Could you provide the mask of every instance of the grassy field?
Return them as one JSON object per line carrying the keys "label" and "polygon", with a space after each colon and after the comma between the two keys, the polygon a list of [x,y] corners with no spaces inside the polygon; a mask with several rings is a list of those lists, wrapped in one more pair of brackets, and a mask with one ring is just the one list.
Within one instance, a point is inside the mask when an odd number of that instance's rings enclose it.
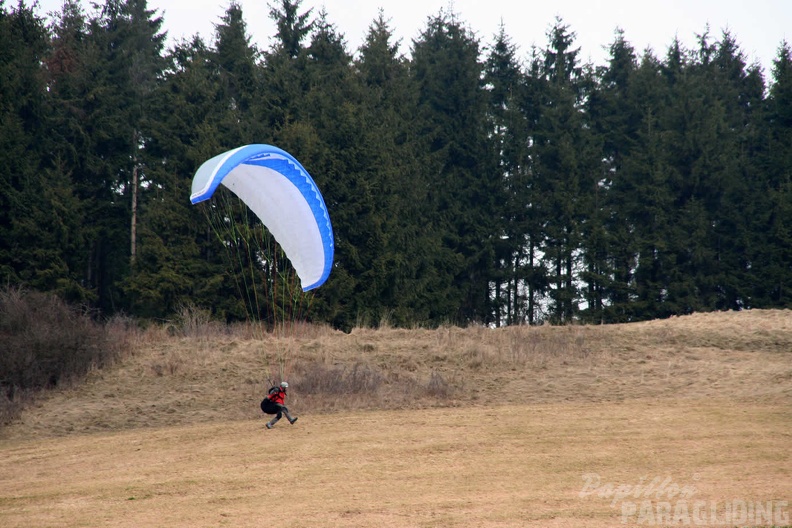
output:
{"label": "grassy field", "polygon": [[[355,330],[349,335],[322,329],[304,329],[287,336],[254,339],[196,331],[187,336],[141,335],[133,353],[112,370],[94,372],[85,384],[51,394],[0,433],[0,527],[167,526],[423,526],[788,526],[792,490],[792,314],[788,311],[750,311],[737,313],[704,314],[645,323],[601,327],[469,328]],[[269,432],[257,407],[269,375],[283,367],[294,389],[288,404],[301,418],[293,427],[284,420]]]}

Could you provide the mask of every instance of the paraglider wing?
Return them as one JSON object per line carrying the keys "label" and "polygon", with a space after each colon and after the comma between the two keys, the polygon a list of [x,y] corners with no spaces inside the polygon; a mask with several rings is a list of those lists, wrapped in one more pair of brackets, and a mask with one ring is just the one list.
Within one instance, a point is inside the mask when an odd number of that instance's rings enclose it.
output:
{"label": "paraglider wing", "polygon": [[321,286],[328,278],[332,265],[334,250],[334,239],[329,215],[320,191],[311,177],[298,161],[288,153],[274,146],[257,144],[243,146],[221,154],[203,163],[193,178],[191,200],[193,204],[209,199],[220,184],[230,189],[257,215],[283,249],[300,279],[303,291],[307,291]]}

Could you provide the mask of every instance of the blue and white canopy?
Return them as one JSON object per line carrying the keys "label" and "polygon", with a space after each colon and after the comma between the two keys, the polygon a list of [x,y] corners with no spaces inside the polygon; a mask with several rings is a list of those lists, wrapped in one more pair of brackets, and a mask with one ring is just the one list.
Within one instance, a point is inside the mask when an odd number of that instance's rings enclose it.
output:
{"label": "blue and white canopy", "polygon": [[193,178],[190,200],[193,204],[209,199],[221,183],[233,192],[256,214],[285,252],[300,279],[303,292],[322,286],[330,274],[334,255],[334,237],[328,212],[321,193],[312,178],[299,162],[287,152],[270,145],[254,144],[240,147],[214,157],[202,164]]}

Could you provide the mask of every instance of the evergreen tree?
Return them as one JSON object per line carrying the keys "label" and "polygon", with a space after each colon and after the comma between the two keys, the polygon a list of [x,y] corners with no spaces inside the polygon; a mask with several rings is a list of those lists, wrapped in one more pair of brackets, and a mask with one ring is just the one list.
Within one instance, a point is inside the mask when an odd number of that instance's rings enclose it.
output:
{"label": "evergreen tree", "polygon": [[211,229],[205,213],[206,205],[194,206],[189,203],[191,178],[202,162],[223,151],[227,146],[219,132],[227,107],[222,98],[218,72],[212,61],[214,55],[197,36],[191,41],[178,43],[169,55],[169,75],[153,95],[153,111],[161,117],[154,123],[146,149],[147,158],[159,161],[150,164],[148,172],[154,184],[147,192],[147,199],[141,206],[140,247],[136,264],[136,272],[123,284],[136,313],[148,317],[168,317],[182,306],[190,304],[211,308],[220,319],[244,319],[247,312],[228,272],[224,249]]}
{"label": "evergreen tree", "polygon": [[628,214],[636,180],[644,175],[627,172],[625,165],[638,145],[642,116],[642,106],[646,105],[645,94],[640,94],[634,85],[638,63],[634,50],[624,37],[623,31],[617,30],[615,39],[610,46],[610,57],[608,65],[597,70],[598,86],[591,94],[587,104],[591,117],[593,130],[598,136],[602,146],[603,160],[600,179],[595,187],[595,213],[600,215],[599,230],[589,235],[586,245],[587,279],[589,285],[588,316],[591,321],[617,322],[629,320],[633,276],[637,251],[636,228]]}
{"label": "evergreen tree", "polygon": [[264,53],[264,69],[262,75],[261,100],[266,110],[263,119],[269,129],[276,132],[285,126],[302,118],[304,95],[308,88],[305,72],[307,56],[304,41],[313,29],[314,21],[310,18],[312,9],[299,13],[301,1],[281,0],[280,8],[271,6],[270,16],[278,28],[277,37],[271,49]]}
{"label": "evergreen tree", "polygon": [[[215,49],[211,63],[218,79],[220,108],[211,126],[222,146],[218,152],[246,144],[259,143],[273,143],[302,157],[279,138],[279,126],[274,126],[275,119],[270,97],[282,97],[291,105],[299,106],[299,96],[270,88],[267,83],[268,76],[265,65],[257,63],[259,52],[251,45],[240,7],[232,3],[216,30]],[[230,281],[217,289],[221,295],[229,294],[228,287],[232,284],[239,301],[236,314],[229,306],[228,315],[234,317],[253,317],[273,324],[291,318],[286,305],[292,294],[289,289],[296,290],[296,276],[287,263],[275,240],[243,203],[226,195],[224,199],[222,193],[216,196],[217,205],[208,204],[204,207],[217,207],[237,225],[242,228],[242,233],[224,228],[218,230],[223,240],[227,268]],[[216,225],[218,221],[216,211],[209,213]]]}
{"label": "evergreen tree", "polygon": [[715,284],[708,309],[735,310],[750,306],[751,291],[750,286],[751,266],[748,255],[753,238],[751,232],[756,202],[754,198],[755,190],[760,179],[756,166],[755,154],[762,145],[759,132],[764,93],[764,82],[758,65],[748,65],[732,34],[724,30],[715,52],[711,84],[717,88],[713,96],[723,112],[723,131],[718,134],[717,139],[720,146],[716,151],[723,190],[718,201],[711,204],[712,234],[710,238],[715,256],[714,272],[711,282]]}
{"label": "evergreen tree", "polygon": [[779,47],[777,55],[773,62],[772,79],[766,103],[766,112],[764,116],[764,148],[755,155],[763,178],[757,182],[755,192],[757,207],[752,217],[754,226],[752,233],[755,242],[750,255],[750,261],[753,279],[752,306],[773,308],[788,307],[792,295],[792,206],[792,48],[785,40]]}
{"label": "evergreen tree", "polygon": [[[354,59],[326,12],[302,8],[302,0],[275,0],[268,6],[276,28],[272,47],[262,53],[250,42],[240,3],[230,2],[209,46],[199,38],[180,42],[165,56],[161,17],[142,0],[104,0],[89,18],[78,0],[66,0],[49,27],[23,1],[11,8],[0,2],[0,274],[6,282],[56,292],[71,300],[93,304],[105,315],[120,310],[144,317],[164,318],[188,302],[212,307],[218,317],[233,321],[251,315],[243,297],[259,289],[239,286],[239,276],[229,273],[225,246],[206,218],[213,205],[189,205],[190,183],[199,164],[220,152],[248,143],[273,143],[295,154],[315,178],[327,202],[336,235],[336,260],[329,282],[317,291],[310,316],[348,330],[355,324],[521,323],[634,321],[699,311],[788,306],[792,287],[792,177],[792,53],[786,41],[780,46],[768,87],[757,64],[749,65],[730,31],[713,40],[707,29],[691,51],[674,39],[661,60],[647,50],[640,58],[618,29],[606,64],[596,70],[581,64],[574,34],[559,18],[552,24],[545,49],[533,49],[525,65],[502,26],[485,58],[478,38],[450,11],[431,16],[405,59],[381,10]],[[272,259],[270,279],[286,263]],[[244,206],[234,206],[233,219],[247,214]],[[263,318],[287,308],[272,304]]]}
{"label": "evergreen tree", "polygon": [[424,229],[422,204],[426,201],[424,177],[419,161],[419,139],[412,129],[416,113],[416,99],[406,59],[399,53],[399,42],[393,42],[393,33],[381,11],[370,27],[355,64],[363,91],[359,112],[363,133],[362,144],[368,164],[365,176],[373,193],[371,215],[379,233],[370,266],[371,296],[363,312],[375,323],[381,321],[403,326],[420,323],[428,319],[429,314],[417,308],[427,304],[422,300],[427,294],[423,270],[430,266],[426,249],[431,243]]}
{"label": "evergreen tree", "polygon": [[628,198],[624,205],[625,213],[638,245],[634,266],[634,279],[630,288],[632,301],[625,315],[630,320],[670,316],[667,305],[669,277],[674,267],[674,256],[670,248],[671,233],[677,220],[674,216],[674,200],[669,182],[672,174],[666,143],[669,133],[664,127],[664,121],[670,98],[669,89],[681,75],[683,52],[677,40],[669,48],[665,63],[661,62],[649,52],[645,53],[634,77],[635,96],[640,102],[641,121],[637,136],[638,140],[631,152],[624,160],[624,170],[628,178]]}
{"label": "evergreen tree", "polygon": [[528,81],[517,59],[517,50],[501,26],[486,62],[484,78],[488,92],[488,113],[490,133],[498,160],[498,170],[501,176],[503,197],[498,203],[496,257],[499,273],[494,277],[495,323],[518,324],[525,322],[534,323],[535,301],[540,285],[536,281],[538,265],[537,249],[541,243],[541,230],[535,214],[536,198],[532,179],[529,153],[530,137],[535,121],[532,117],[533,102],[529,97]]}
{"label": "evergreen tree", "polygon": [[259,102],[261,95],[258,61],[259,51],[251,44],[241,7],[235,2],[231,2],[220,22],[215,28],[215,50],[210,59],[215,68],[220,89],[218,96],[225,104],[222,121],[219,132],[225,144],[230,148],[245,144],[266,142],[265,137],[269,134],[262,122],[262,118],[266,111]]}
{"label": "evergreen tree", "polygon": [[486,116],[486,100],[482,85],[483,65],[480,61],[480,44],[472,32],[461,23],[456,15],[442,12],[430,18],[425,29],[414,43],[412,64],[418,89],[418,103],[421,119],[419,132],[426,143],[427,153],[424,169],[430,177],[427,206],[431,215],[428,227],[443,243],[432,249],[434,262],[432,284],[427,287],[434,297],[428,310],[434,320],[449,318],[462,322],[478,321],[488,323],[494,318],[490,288],[494,275],[496,224],[495,206],[499,200],[500,179],[489,143]]}
{"label": "evergreen tree", "polygon": [[57,30],[56,48],[50,62],[54,96],[58,102],[57,129],[64,139],[56,144],[62,157],[71,167],[76,197],[81,201],[84,218],[92,219],[82,232],[84,247],[80,252],[83,284],[94,293],[97,307],[108,314],[126,307],[120,285],[130,272],[136,251],[138,202],[142,190],[151,186],[146,174],[145,146],[151,119],[149,95],[156,86],[162,70],[160,58],[164,35],[158,32],[163,21],[146,8],[145,1],[130,0],[126,2],[108,0],[97,17],[82,25],[82,16],[74,4],[66,3]]}
{"label": "evergreen tree", "polygon": [[583,222],[588,206],[586,199],[596,181],[597,169],[593,162],[591,144],[581,107],[584,96],[584,72],[578,61],[579,48],[573,48],[575,34],[558,18],[548,34],[549,44],[543,54],[540,69],[544,85],[544,99],[534,146],[534,169],[538,188],[544,197],[540,209],[544,224],[545,244],[543,248],[544,258],[550,268],[551,282],[551,320],[558,323],[571,321],[576,314],[580,292],[576,278],[579,262]]}
{"label": "evergreen tree", "polygon": [[741,154],[748,118],[745,110],[751,105],[741,107],[740,99],[754,97],[747,91],[745,65],[732,40],[727,34],[720,45],[710,42],[708,33],[699,36],[699,48],[691,59],[681,63],[675,59],[680,55],[672,49],[668,59],[669,99],[660,124],[667,132],[664,141],[670,176],[667,182],[673,199],[673,216],[665,234],[668,249],[674,260],[665,289],[665,312],[677,314],[696,311],[739,307],[745,268],[746,233],[741,200],[745,196]]}
{"label": "evergreen tree", "polygon": [[360,84],[353,74],[352,57],[346,49],[344,37],[327,18],[327,12],[321,11],[316,21],[309,45],[305,50],[305,77],[307,89],[300,101],[302,118],[286,125],[280,132],[279,141],[301,157],[325,197],[333,225],[335,237],[335,263],[332,276],[317,293],[318,304],[314,307],[340,328],[350,329],[357,318],[365,316],[367,312],[378,313],[380,300],[377,290],[374,260],[382,250],[383,236],[377,208],[378,194],[369,155],[370,146],[365,143],[363,116],[360,111],[361,97]]}
{"label": "evergreen tree", "polygon": [[275,21],[277,29],[276,37],[277,41],[275,52],[283,54],[293,59],[299,56],[303,48],[303,42],[313,30],[314,23],[311,19],[312,8],[300,14],[302,0],[280,0],[279,5],[270,5],[270,18]]}
{"label": "evergreen tree", "polygon": [[646,313],[655,309],[662,301],[665,284],[665,271],[670,264],[664,234],[669,225],[672,208],[667,182],[668,170],[663,145],[664,132],[660,125],[660,115],[667,104],[664,90],[665,82],[661,74],[662,63],[650,53],[646,51],[629,82],[629,96],[638,114],[639,122],[634,130],[634,142],[629,150],[621,150],[621,163],[613,175],[608,194],[608,201],[615,215],[608,234],[612,237],[611,250],[614,274],[612,293],[612,304],[605,309],[604,318],[606,322],[629,321],[646,318]]}
{"label": "evergreen tree", "polygon": [[50,133],[54,107],[48,94],[48,80],[45,66],[50,43],[43,20],[21,3],[10,11],[0,2],[0,81],[0,206],[0,277],[8,284],[18,284],[45,291],[53,291],[79,301],[85,296],[72,265],[70,252],[79,244],[80,213],[74,202],[68,168],[62,159],[51,155],[54,143]]}

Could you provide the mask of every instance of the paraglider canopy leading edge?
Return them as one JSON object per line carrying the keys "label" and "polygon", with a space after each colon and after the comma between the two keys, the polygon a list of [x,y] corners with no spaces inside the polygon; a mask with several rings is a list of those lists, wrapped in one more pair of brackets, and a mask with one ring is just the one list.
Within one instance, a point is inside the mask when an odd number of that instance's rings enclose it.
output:
{"label": "paraglider canopy leading edge", "polygon": [[334,237],[328,212],[323,197],[311,176],[295,158],[283,150],[270,145],[254,144],[239,147],[209,159],[200,166],[193,179],[190,199],[193,204],[210,199],[218,186],[222,184],[236,194],[261,221],[282,248],[300,279],[303,292],[322,286],[331,272],[334,253]]}

